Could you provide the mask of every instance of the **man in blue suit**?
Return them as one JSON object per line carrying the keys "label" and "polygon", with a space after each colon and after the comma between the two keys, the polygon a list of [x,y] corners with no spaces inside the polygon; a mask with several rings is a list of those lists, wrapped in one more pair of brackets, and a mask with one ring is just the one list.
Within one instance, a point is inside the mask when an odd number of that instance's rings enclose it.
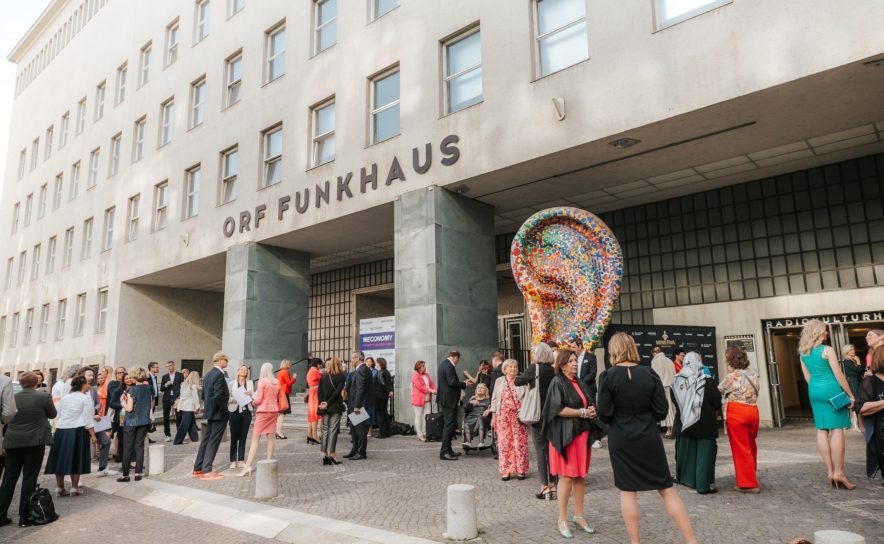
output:
{"label": "man in blue suit", "polygon": [[213,358],[213,368],[203,377],[203,390],[204,418],[207,424],[203,433],[193,469],[192,476],[205,480],[215,480],[223,478],[223,475],[213,470],[213,463],[222,439],[229,417],[228,405],[229,391],[224,370],[228,364],[228,356],[222,352],[217,352]]}

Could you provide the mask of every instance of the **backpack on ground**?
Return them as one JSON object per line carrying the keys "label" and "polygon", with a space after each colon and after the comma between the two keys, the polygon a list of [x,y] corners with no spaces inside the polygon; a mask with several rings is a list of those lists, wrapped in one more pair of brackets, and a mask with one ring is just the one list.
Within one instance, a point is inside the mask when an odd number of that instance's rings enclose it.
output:
{"label": "backpack on ground", "polygon": [[37,487],[30,497],[28,505],[28,515],[35,525],[44,525],[56,521],[59,517],[55,510],[54,504],[49,489],[41,488],[38,484]]}

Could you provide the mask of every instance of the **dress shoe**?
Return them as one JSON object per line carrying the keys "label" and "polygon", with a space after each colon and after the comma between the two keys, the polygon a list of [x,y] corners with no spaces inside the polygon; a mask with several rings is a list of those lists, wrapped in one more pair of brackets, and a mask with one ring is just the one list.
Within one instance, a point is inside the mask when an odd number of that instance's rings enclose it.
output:
{"label": "dress shoe", "polygon": [[350,458],[351,461],[362,460],[367,459],[367,456],[363,454],[359,453],[356,454]]}
{"label": "dress shoe", "polygon": [[354,450],[353,452],[350,452],[342,457],[347,458],[349,459],[356,455],[356,453]]}
{"label": "dress shoe", "polygon": [[130,482],[130,477],[128,476],[122,476],[115,481],[119,482],[124,483]]}
{"label": "dress shoe", "polygon": [[443,454],[445,455],[440,456],[440,460],[453,461],[459,460],[458,459],[458,457],[449,453]]}

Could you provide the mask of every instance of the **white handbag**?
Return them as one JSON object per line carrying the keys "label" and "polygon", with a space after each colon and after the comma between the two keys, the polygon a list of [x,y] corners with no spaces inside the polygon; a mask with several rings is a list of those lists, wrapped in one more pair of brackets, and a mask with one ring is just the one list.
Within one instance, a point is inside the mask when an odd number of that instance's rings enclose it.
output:
{"label": "white handbag", "polygon": [[535,363],[535,386],[528,391],[523,399],[518,414],[518,419],[525,424],[533,424],[540,421],[541,415],[540,394],[539,389],[540,385],[539,380],[539,363]]}

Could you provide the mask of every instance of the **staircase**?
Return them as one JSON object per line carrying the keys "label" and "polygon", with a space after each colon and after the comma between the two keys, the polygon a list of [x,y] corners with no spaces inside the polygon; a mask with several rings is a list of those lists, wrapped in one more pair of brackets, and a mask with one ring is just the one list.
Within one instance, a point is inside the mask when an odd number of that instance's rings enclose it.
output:
{"label": "staircase", "polygon": [[307,405],[304,400],[305,396],[304,392],[291,395],[291,414],[286,415],[283,425],[284,429],[302,430],[306,431],[307,427],[307,423],[306,419],[307,415]]}

